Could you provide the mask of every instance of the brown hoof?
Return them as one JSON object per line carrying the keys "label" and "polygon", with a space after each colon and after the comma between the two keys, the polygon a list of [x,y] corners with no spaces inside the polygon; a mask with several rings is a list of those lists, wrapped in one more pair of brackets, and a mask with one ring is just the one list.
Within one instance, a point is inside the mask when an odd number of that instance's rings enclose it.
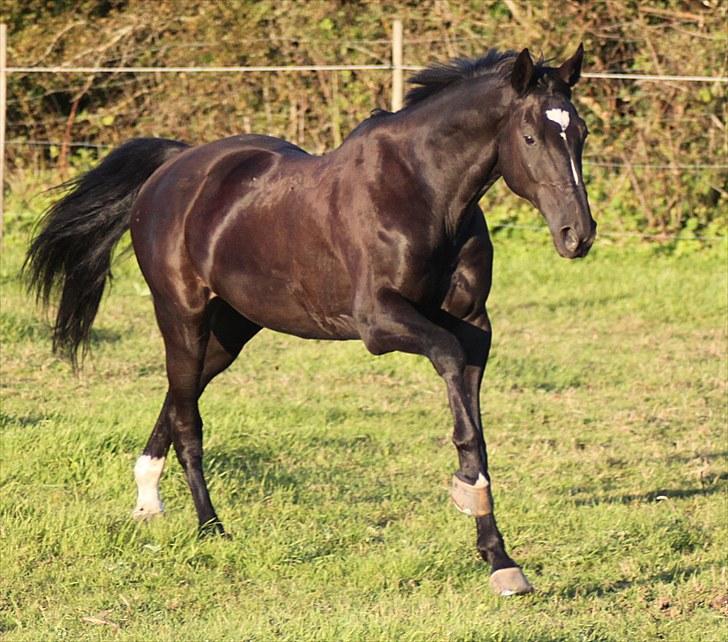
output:
{"label": "brown hoof", "polygon": [[511,567],[498,570],[492,573],[490,580],[490,584],[493,591],[500,596],[507,596],[525,594],[532,592],[533,588],[520,568],[516,567]]}

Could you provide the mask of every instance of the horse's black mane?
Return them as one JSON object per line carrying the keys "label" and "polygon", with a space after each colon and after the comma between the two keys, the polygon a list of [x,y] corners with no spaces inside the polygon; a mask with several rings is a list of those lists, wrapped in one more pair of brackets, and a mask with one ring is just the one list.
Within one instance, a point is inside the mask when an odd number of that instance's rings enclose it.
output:
{"label": "horse's black mane", "polygon": [[[517,52],[511,50],[501,51],[490,49],[482,56],[478,58],[456,58],[446,63],[435,63],[420,71],[410,78],[408,82],[416,86],[408,91],[405,98],[405,108],[414,105],[462,80],[466,80],[492,74],[504,79],[510,74]],[[535,63],[537,79],[541,77],[546,67],[542,57]]]}
{"label": "horse's black mane", "polygon": [[[509,76],[518,53],[512,50],[500,51],[492,47],[483,56],[476,58],[456,58],[448,62],[435,62],[414,75],[406,81],[415,86],[408,91],[405,97],[404,109],[411,107],[463,80],[467,80],[487,75],[493,75],[505,81]],[[367,119],[363,121],[351,132],[349,136],[361,134],[384,118],[394,113],[380,108],[375,108]],[[547,69],[546,62],[542,56],[534,62],[535,68],[536,83],[542,84]]]}

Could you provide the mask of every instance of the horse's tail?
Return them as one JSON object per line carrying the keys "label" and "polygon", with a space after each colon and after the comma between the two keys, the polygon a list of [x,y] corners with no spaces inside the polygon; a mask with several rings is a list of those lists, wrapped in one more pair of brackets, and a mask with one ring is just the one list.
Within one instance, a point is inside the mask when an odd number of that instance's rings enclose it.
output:
{"label": "horse's tail", "polygon": [[78,364],[79,346],[87,347],[90,329],[97,312],[107,279],[111,277],[111,258],[113,249],[129,226],[132,205],[143,184],[169,158],[188,146],[184,143],[160,138],[140,138],[131,140],[113,151],[99,164],[88,172],[62,184],[57,188],[71,190],[46,211],[39,224],[40,229],[29,248],[23,269],[28,282],[28,288],[46,308],[55,293],[60,292],[59,302],[52,336],[54,352],[69,357],[75,369]]}

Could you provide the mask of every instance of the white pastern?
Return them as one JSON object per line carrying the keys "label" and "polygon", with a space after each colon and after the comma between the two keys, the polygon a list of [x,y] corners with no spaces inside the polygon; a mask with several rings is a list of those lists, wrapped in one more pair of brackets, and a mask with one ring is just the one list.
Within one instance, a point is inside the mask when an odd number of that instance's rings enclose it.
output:
{"label": "white pastern", "polygon": [[479,472],[478,478],[475,483],[474,486],[476,488],[480,488],[485,487],[489,485],[487,480],[483,474]]}
{"label": "white pastern", "polygon": [[561,129],[560,136],[564,141],[567,147],[567,152],[569,156],[571,170],[576,185],[579,185],[579,179],[570,149],[568,147],[566,134],[566,130],[570,122],[570,117],[567,111],[559,108],[547,109],[545,113],[547,119],[560,125]]}
{"label": "white pastern", "polygon": [[154,458],[147,455],[141,455],[134,466],[134,475],[137,486],[138,497],[136,507],[133,512],[133,516],[138,519],[149,517],[162,513],[163,509],[159,489],[159,483],[164,468],[165,458]]}

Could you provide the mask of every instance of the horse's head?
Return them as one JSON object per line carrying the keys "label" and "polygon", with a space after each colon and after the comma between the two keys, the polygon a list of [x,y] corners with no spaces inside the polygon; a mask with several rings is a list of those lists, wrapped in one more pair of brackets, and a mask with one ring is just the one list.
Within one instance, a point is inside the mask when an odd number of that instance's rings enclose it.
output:
{"label": "horse's head", "polygon": [[498,150],[500,171],[510,189],[536,206],[547,220],[556,248],[560,255],[569,258],[584,257],[589,250],[596,235],[596,222],[592,219],[582,175],[582,149],[587,133],[586,127],[570,100],[571,88],[579,80],[584,48],[580,45],[575,54],[559,67],[535,66],[526,48],[515,59],[511,79],[511,85],[515,95],[505,124],[499,136]]}

